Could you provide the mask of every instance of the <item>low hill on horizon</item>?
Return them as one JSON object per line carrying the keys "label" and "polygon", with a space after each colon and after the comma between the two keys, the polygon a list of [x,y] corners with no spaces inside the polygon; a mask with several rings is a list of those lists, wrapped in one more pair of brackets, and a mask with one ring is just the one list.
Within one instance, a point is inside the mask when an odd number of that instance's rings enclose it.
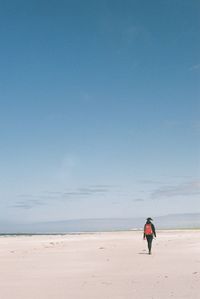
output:
{"label": "low hill on horizon", "polygon": [[[117,218],[85,219],[75,219],[59,221],[53,221],[33,223],[28,223],[24,224],[20,223],[0,223],[0,233],[62,233],[85,232],[90,232],[113,231],[122,230],[143,229],[145,218],[139,217],[141,218]],[[156,217],[154,217],[154,223],[157,229],[172,229],[189,228],[187,229],[196,228],[200,228],[200,213],[187,213],[183,214],[172,214]]]}

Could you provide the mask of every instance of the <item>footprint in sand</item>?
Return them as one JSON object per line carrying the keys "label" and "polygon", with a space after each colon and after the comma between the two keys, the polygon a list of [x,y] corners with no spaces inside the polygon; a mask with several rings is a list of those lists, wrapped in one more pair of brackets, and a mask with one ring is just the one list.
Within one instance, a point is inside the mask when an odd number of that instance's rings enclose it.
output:
{"label": "footprint in sand", "polygon": [[112,285],[112,283],[110,282],[102,282],[102,284],[107,285]]}

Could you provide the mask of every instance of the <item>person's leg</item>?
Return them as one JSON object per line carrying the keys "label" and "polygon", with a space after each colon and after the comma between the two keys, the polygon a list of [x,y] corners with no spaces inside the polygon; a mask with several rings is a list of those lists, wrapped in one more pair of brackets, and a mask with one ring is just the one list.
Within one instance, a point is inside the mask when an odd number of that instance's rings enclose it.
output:
{"label": "person's leg", "polygon": [[152,234],[150,237],[149,246],[149,254],[151,254],[152,242],[153,238]]}
{"label": "person's leg", "polygon": [[153,237],[152,235],[147,235],[146,238],[147,238],[148,246],[149,254],[151,254],[151,250]]}

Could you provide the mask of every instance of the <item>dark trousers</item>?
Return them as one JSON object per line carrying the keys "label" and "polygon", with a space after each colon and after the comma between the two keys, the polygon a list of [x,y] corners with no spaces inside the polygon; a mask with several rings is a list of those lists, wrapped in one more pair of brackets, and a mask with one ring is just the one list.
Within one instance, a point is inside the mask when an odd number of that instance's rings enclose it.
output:
{"label": "dark trousers", "polygon": [[147,242],[148,244],[148,249],[150,253],[151,251],[153,237],[153,235],[146,235]]}

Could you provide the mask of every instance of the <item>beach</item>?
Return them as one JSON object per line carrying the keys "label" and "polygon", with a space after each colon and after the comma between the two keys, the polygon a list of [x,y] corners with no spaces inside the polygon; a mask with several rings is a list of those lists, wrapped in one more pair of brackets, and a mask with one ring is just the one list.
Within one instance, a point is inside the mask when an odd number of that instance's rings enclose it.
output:
{"label": "beach", "polygon": [[200,287],[200,230],[163,230],[157,232],[157,238],[153,242],[152,255],[148,255],[146,242],[141,231],[113,232],[91,233],[60,235],[7,236],[0,236],[0,299],[106,299],[167,299],[171,298],[178,299],[195,299],[199,297]]}

